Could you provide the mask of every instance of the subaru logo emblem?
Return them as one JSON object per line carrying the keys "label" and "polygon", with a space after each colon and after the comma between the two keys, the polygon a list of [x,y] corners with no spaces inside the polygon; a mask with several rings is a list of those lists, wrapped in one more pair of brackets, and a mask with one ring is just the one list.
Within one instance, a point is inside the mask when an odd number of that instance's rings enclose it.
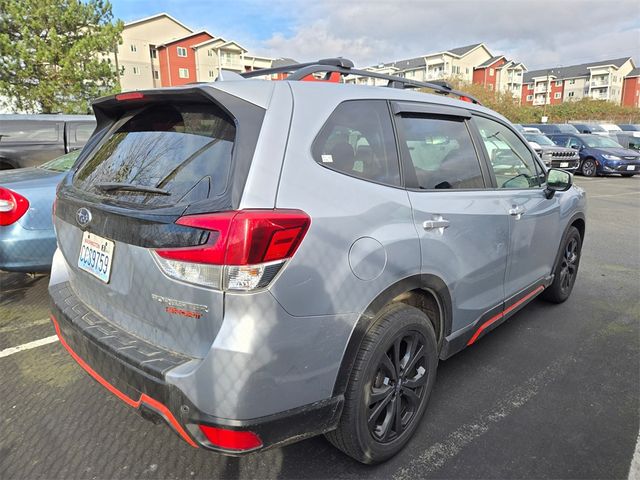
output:
{"label": "subaru logo emblem", "polygon": [[87,208],[83,207],[77,210],[76,217],[77,223],[81,226],[85,226],[90,223],[92,219],[92,214]]}

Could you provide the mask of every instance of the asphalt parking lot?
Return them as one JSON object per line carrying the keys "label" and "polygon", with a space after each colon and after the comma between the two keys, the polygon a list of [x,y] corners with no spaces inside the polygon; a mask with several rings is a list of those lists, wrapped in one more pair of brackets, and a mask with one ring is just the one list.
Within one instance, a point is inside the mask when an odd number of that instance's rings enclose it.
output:
{"label": "asphalt parking lot", "polygon": [[187,446],[165,426],[149,423],[91,379],[70,357],[57,341],[19,352],[8,349],[52,336],[54,332],[48,318],[47,278],[0,273],[0,478],[391,478],[633,478],[629,471],[638,437],[640,412],[640,178],[576,178],[576,182],[587,190],[589,201],[587,233],[579,275],[571,298],[559,307],[537,300],[472,347],[441,364],[433,396],[418,432],[401,454],[381,466],[363,466],[340,453],[321,437],[242,459],[226,458]]}

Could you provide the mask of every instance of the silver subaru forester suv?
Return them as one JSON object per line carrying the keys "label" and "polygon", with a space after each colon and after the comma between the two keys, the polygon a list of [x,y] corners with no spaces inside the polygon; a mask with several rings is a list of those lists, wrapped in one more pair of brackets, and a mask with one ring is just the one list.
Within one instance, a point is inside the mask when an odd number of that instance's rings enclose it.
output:
{"label": "silver subaru forester suv", "polygon": [[[114,95],[94,102],[98,128],[58,190],[54,213],[58,243],[49,287],[53,324],[64,348],[99,383],[150,420],[163,420],[191,446],[237,456],[320,434],[357,461],[371,463],[387,460],[404,446],[418,426],[434,384],[438,362],[473,344],[539,295],[553,302],[566,301],[575,282],[585,230],[585,194],[565,171],[545,168],[520,134],[504,118],[446,84],[429,84],[354,69],[347,59],[332,59],[238,75],[224,71],[219,82]],[[334,81],[351,75],[372,76],[387,83],[388,88],[351,85]],[[287,72],[285,81],[266,81],[249,77]]]}

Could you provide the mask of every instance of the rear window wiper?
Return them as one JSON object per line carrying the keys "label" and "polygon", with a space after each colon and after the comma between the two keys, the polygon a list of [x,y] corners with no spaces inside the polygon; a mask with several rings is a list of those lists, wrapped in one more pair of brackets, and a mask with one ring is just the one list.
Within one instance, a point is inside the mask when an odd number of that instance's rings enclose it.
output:
{"label": "rear window wiper", "polygon": [[111,191],[122,190],[126,191],[139,192],[162,195],[171,195],[171,192],[165,189],[158,188],[154,187],[128,183],[108,182],[102,182],[94,185],[97,189],[104,191]]}

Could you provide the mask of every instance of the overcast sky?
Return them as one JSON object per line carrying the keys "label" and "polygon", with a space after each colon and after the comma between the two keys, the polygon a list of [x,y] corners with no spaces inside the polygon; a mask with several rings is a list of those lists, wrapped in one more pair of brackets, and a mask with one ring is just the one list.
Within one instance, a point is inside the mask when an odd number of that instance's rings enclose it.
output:
{"label": "overcast sky", "polygon": [[199,0],[112,0],[115,16],[128,21],[165,11],[194,29],[206,29],[214,35],[236,40],[252,53],[277,57],[291,57],[300,61],[343,55],[361,66],[413,57],[483,41],[493,54],[502,54],[525,63],[529,70],[629,56],[640,66],[640,0],[447,0],[372,0],[366,1],[330,0],[237,0],[231,1]]}

